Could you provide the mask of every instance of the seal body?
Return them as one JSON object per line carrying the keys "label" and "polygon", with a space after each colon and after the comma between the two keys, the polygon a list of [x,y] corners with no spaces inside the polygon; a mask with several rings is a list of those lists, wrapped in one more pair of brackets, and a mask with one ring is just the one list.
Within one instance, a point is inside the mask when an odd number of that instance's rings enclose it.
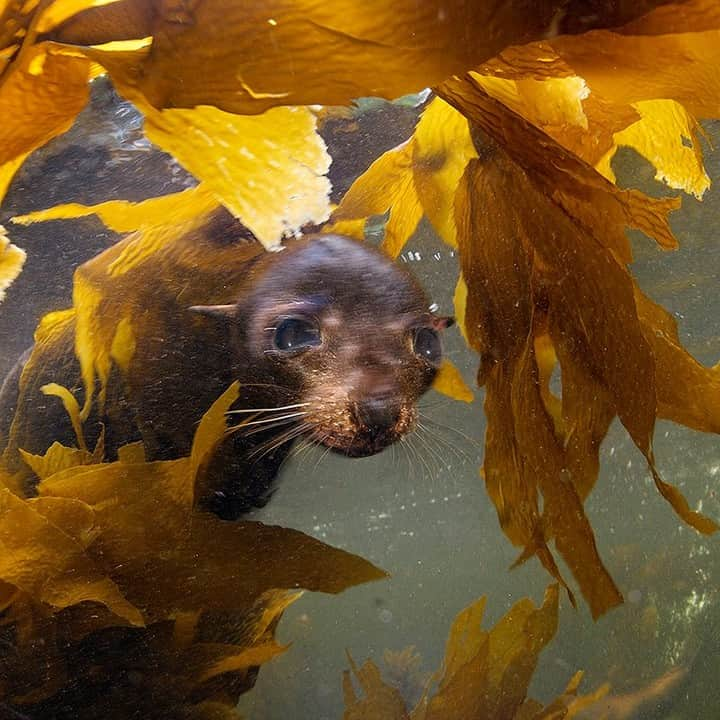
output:
{"label": "seal body", "polygon": [[[399,440],[417,424],[417,401],[430,386],[441,361],[440,333],[450,320],[432,315],[426,296],[412,276],[374,248],[338,235],[316,235],[290,241],[282,252],[267,253],[253,243],[230,241],[228,221],[213,221],[187,237],[188,249],[220,242],[231,261],[202,270],[213,282],[193,277],[197,290],[178,290],[179,280],[165,271],[156,280],[149,276],[135,303],[149,308],[146,331],[137,338],[130,366],[110,373],[103,405],[89,421],[88,444],[102,433],[106,456],[111,460],[122,445],[142,439],[148,460],[170,459],[189,454],[197,424],[210,405],[234,380],[240,381],[240,397],[230,414],[231,430],[208,466],[204,504],[221,517],[231,519],[268,502],[279,468],[294,442],[319,443],[351,457],[371,455]],[[55,381],[82,394],[81,371],[73,349],[76,329],[71,322],[53,341],[49,362],[29,363],[21,376],[19,367],[7,378],[0,396],[0,413],[14,420],[5,433],[5,462],[19,464],[18,448],[42,454],[54,440],[74,445],[73,429],[59,402],[38,392],[43,384]]]}

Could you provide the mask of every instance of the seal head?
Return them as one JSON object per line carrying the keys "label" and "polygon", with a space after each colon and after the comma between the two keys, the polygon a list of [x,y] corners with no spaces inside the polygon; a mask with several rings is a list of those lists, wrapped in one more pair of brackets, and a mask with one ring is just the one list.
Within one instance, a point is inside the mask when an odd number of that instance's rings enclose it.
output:
{"label": "seal head", "polygon": [[262,257],[251,271],[250,292],[222,311],[232,315],[234,331],[233,343],[245,366],[238,372],[252,382],[266,383],[278,406],[294,405],[304,437],[352,457],[370,456],[395,442],[415,427],[417,420],[417,401],[430,387],[442,360],[441,332],[452,320],[435,316],[429,310],[429,301],[413,277],[376,249],[338,235],[322,235],[292,242],[279,256]]}

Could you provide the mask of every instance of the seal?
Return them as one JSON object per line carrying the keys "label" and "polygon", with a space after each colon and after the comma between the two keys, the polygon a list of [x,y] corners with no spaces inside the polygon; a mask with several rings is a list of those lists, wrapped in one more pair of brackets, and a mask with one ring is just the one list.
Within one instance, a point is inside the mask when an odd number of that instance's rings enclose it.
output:
{"label": "seal", "polygon": [[[142,439],[148,460],[171,459],[189,454],[197,423],[214,400],[236,379],[240,384],[240,396],[230,413],[234,426],[209,463],[203,504],[224,519],[233,519],[263,505],[270,499],[281,464],[296,442],[318,443],[353,458],[376,454],[409,433],[417,424],[419,398],[429,389],[442,361],[441,333],[453,320],[432,314],[427,297],[413,276],[377,249],[343,236],[327,234],[289,240],[282,252],[270,253],[242,242],[244,257],[234,270],[227,302],[184,305],[182,292],[162,290],[171,283],[147,278],[147,293],[140,302],[155,306],[156,326],[137,340],[133,361],[137,370],[125,374],[115,367],[109,381],[105,408],[94,420],[97,437],[102,429],[106,457],[111,458],[123,444]],[[19,448],[42,454],[54,440],[73,445],[73,431],[55,399],[39,395],[38,389],[44,382],[59,382],[78,390],[82,385],[70,329],[61,349],[53,349],[53,360],[29,374],[17,368],[6,378],[0,398],[0,412],[15,416],[6,440],[5,459]],[[231,247],[229,222],[214,220],[191,236],[192,248],[211,234]],[[216,274],[228,271],[226,267],[216,267]]]}

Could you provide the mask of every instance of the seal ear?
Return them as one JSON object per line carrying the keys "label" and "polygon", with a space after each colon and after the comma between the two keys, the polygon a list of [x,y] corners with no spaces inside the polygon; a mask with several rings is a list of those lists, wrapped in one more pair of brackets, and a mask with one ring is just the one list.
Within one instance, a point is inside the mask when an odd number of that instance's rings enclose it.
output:
{"label": "seal ear", "polygon": [[454,317],[450,316],[445,316],[443,317],[433,317],[432,325],[436,330],[441,331],[453,326],[456,322]]}
{"label": "seal ear", "polygon": [[189,311],[195,313],[221,319],[232,319],[235,315],[237,306],[233,304],[226,305],[202,305],[189,307]]}

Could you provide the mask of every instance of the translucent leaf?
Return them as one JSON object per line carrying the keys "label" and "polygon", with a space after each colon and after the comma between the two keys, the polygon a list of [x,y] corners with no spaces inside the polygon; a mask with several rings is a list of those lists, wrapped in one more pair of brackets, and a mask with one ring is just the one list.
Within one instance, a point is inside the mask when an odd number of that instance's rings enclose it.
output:
{"label": "translucent leaf", "polygon": [[248,648],[241,648],[236,645],[208,644],[195,644],[189,652],[184,655],[183,660],[188,674],[195,677],[196,682],[201,683],[222,674],[246,669],[253,666],[258,666],[269,661],[285,651],[285,647],[273,642]]}
{"label": "translucent leaf", "polygon": [[[161,226],[174,225],[191,220],[199,215],[204,215],[217,207],[217,203],[206,187],[200,185],[181,192],[157,197],[134,203],[122,200],[113,200],[89,206],[76,203],[63,204],[51,208],[13,217],[12,222],[16,224],[25,225],[43,221],[84,217],[90,215],[97,215],[107,227],[119,233],[126,233],[141,230],[147,231]],[[135,254],[136,260],[144,256]]]}
{"label": "translucent leaf", "polygon": [[24,264],[26,256],[25,252],[16,246],[11,244],[5,232],[4,228],[0,225],[0,303],[4,299],[6,290],[17,277],[20,273]]}
{"label": "translucent leaf", "polygon": [[97,461],[89,451],[80,449],[64,447],[56,441],[43,456],[31,454],[21,450],[23,458],[41,481],[65,469],[82,465],[89,465]]}
{"label": "translucent leaf", "polygon": [[332,229],[339,232],[345,223],[363,222],[369,216],[390,212],[382,246],[391,257],[397,257],[425,213],[444,241],[452,246],[456,246],[453,204],[454,194],[468,160],[477,154],[471,139],[466,118],[443,101],[436,97],[424,111],[413,136],[409,141],[382,155],[353,183],[332,216]]}
{"label": "translucent leaf", "polygon": [[76,116],[87,102],[90,61],[84,58],[59,54],[56,48],[50,43],[42,43],[29,47],[5,72],[0,89],[0,117],[4,118],[0,126],[0,199],[4,196],[13,173],[19,167],[21,158],[70,128]]}
{"label": "translucent leaf", "polygon": [[[614,135],[615,146],[632,146],[656,168],[656,179],[674,188],[680,189],[701,199],[710,184],[710,180],[704,168],[701,150],[698,137],[699,127],[696,122],[678,102],[661,99],[634,103],[641,119]],[[614,182],[615,178],[610,164],[615,152],[615,147],[601,161],[597,169]]]}
{"label": "translucent leaf", "polygon": [[382,246],[390,257],[397,257],[409,238],[415,230],[422,216],[422,211],[414,184],[413,171],[413,161],[414,149],[412,143],[408,141],[378,158],[362,176],[355,181],[332,216],[333,229],[338,229],[344,223],[361,220],[364,226],[365,219],[372,215],[380,215],[391,209],[390,217],[386,225]]}
{"label": "translucent leaf", "polygon": [[[343,690],[345,709],[342,720],[408,720],[409,717],[405,708],[405,704],[398,690],[383,682],[379,669],[372,661],[368,661],[358,668],[350,656],[351,672],[345,671],[343,675]],[[353,677],[358,681],[363,694],[358,697],[353,686]]]}
{"label": "translucent leaf", "polygon": [[0,498],[0,579],[17,587],[40,601],[59,609],[85,601],[93,601],[103,604],[119,617],[134,625],[142,625],[144,621],[139,611],[124,598],[114,583],[104,576],[92,560],[85,555],[83,546],[38,512],[29,504],[6,490],[1,490]]}
{"label": "translucent leaf", "polygon": [[439,371],[433,383],[433,388],[437,391],[451,398],[468,403],[474,402],[474,392],[468,387],[456,366],[452,364],[449,360],[444,359]]}
{"label": "translucent leaf", "polygon": [[[207,0],[189,9],[163,8],[154,23],[126,22],[117,15],[118,34],[127,38],[130,24],[137,36],[154,33],[153,52],[145,58],[111,70],[115,77],[131,83],[156,107],[187,108],[211,104],[227,111],[250,114],[262,112],[274,105],[343,105],[357,97],[378,96],[390,99],[420,90],[486,60],[507,45],[544,37],[562,3],[554,2],[530,12],[520,0],[504,3],[500,8],[483,4],[426,2],[420,7],[404,0],[390,7],[382,4],[361,5],[345,0],[329,5],[307,0],[289,7],[275,1],[257,8],[223,0]],[[93,31],[93,25],[77,17],[71,37],[74,43],[92,45],[108,40],[107,33]],[[130,19],[139,16],[136,7],[142,0],[126,3]],[[482,38],[469,36],[470,28],[483,27]],[[102,28],[100,11],[92,19]],[[626,12],[626,16],[634,17],[638,10]],[[55,36],[64,40],[62,31]]]}
{"label": "translucent leaf", "polygon": [[238,397],[239,389],[239,384],[235,381],[213,404],[209,410],[204,414],[195,434],[190,457],[190,471],[194,479],[196,497],[201,497],[205,495],[203,489],[198,487],[198,474],[203,464],[213,453],[224,438],[227,427],[227,412]]}
{"label": "translucent leaf", "polygon": [[439,98],[435,98],[423,112],[413,137],[413,174],[416,191],[424,212],[439,235],[448,245],[457,246],[453,202],[455,189],[459,183],[468,161],[477,156],[466,118]]}

